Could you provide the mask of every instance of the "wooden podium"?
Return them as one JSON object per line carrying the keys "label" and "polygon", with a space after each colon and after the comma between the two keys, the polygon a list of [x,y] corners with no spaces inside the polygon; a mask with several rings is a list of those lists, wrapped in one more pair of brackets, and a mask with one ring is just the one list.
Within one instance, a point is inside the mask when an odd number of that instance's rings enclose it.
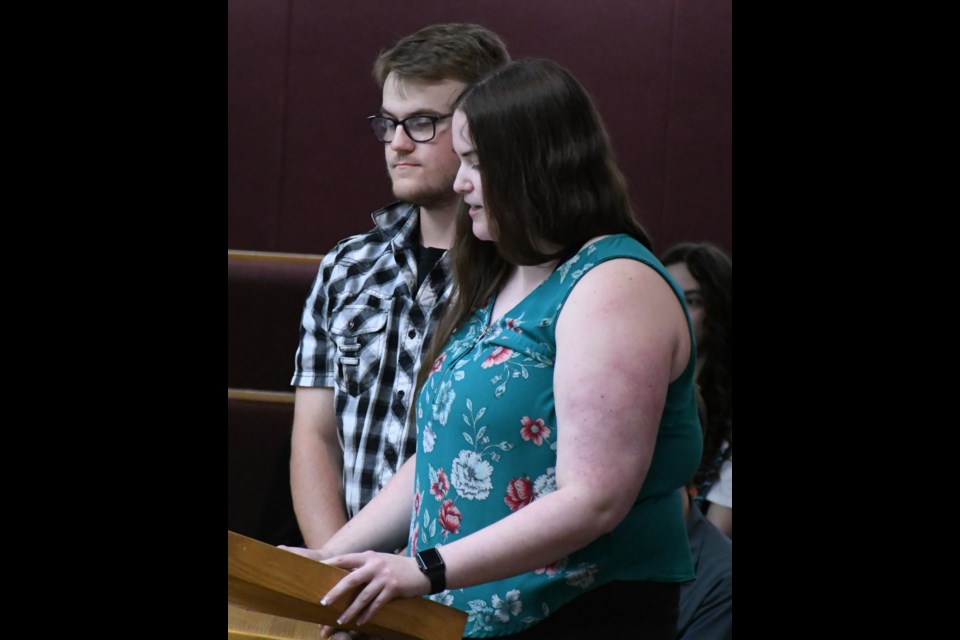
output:
{"label": "wooden podium", "polygon": [[[239,640],[270,639],[319,639],[319,623],[336,627],[336,619],[346,609],[342,601],[326,607],[319,603],[320,598],[347,574],[345,570],[323,564],[259,541],[228,531],[228,638]],[[362,632],[389,640],[460,640],[467,620],[465,612],[422,598],[408,598],[390,601],[368,622],[360,627],[350,624],[343,628]],[[351,598],[359,592],[359,587],[350,594]]]}

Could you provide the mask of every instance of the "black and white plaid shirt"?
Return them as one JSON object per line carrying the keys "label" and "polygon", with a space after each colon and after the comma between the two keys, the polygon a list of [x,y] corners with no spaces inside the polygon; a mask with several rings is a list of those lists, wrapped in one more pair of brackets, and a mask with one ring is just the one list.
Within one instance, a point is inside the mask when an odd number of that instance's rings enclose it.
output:
{"label": "black and white plaid shirt", "polygon": [[448,260],[446,253],[436,264],[418,289],[417,259],[419,207],[397,201],[372,215],[377,228],[341,241],[323,259],[302,314],[300,337],[292,386],[333,387],[339,435],[344,455],[343,478],[347,517],[353,517],[384,486],[404,460],[416,450],[416,424],[409,411],[425,335],[434,330],[451,288]]}

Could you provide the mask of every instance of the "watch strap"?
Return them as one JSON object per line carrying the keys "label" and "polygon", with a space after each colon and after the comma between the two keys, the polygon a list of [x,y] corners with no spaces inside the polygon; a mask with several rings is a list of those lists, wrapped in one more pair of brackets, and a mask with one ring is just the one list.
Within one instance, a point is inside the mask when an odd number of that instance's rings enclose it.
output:
{"label": "watch strap", "polygon": [[446,589],[445,570],[445,565],[439,553],[434,547],[415,554],[419,569],[426,575],[430,582],[431,587],[429,593],[430,595],[442,592]]}

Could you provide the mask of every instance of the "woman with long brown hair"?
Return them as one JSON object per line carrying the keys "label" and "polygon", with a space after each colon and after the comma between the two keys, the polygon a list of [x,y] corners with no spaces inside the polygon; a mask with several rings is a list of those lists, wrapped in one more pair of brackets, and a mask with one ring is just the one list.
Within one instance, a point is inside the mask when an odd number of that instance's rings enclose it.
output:
{"label": "woman with long brown hair", "polygon": [[[694,387],[696,345],[682,292],[650,250],[646,234],[633,216],[624,179],[617,167],[603,123],[585,89],[567,70],[547,60],[518,60],[491,73],[461,95],[452,118],[453,148],[461,163],[454,187],[464,199],[453,250],[455,294],[438,328],[417,384],[418,451],[376,498],[321,549],[295,551],[352,571],[323,598],[328,604],[361,587],[339,622],[364,622],[389,599],[425,595],[469,613],[465,637],[640,637],[666,640],[675,636],[679,585],[694,577],[679,491],[692,477],[703,450]],[[406,542],[409,557],[388,553]]]}

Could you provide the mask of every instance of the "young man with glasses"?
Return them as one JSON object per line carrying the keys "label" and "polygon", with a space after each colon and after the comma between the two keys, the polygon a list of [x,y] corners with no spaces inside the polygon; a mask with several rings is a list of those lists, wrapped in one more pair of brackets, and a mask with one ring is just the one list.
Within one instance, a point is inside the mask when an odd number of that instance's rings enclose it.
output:
{"label": "young man with glasses", "polygon": [[452,190],[460,162],[452,150],[450,107],[466,86],[510,59],[501,38],[485,28],[469,24],[432,25],[404,38],[378,56],[372,71],[383,92],[380,113],[367,119],[377,140],[383,143],[387,169],[397,201],[372,214],[375,229],[343,240],[325,255],[304,309],[292,383],[296,390],[290,473],[295,513],[307,547],[318,548],[374,497],[415,449],[415,422],[408,419],[421,353],[450,293],[449,266],[445,254],[452,244],[460,196]]}

